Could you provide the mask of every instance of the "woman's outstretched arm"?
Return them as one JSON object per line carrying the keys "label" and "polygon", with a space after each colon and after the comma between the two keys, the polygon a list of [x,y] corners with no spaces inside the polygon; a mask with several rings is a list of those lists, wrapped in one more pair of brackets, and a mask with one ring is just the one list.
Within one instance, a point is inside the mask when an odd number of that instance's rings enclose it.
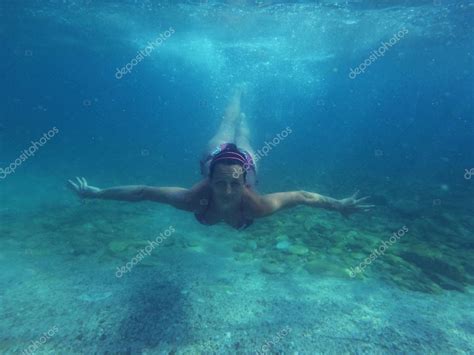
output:
{"label": "woman's outstretched arm", "polygon": [[351,197],[339,200],[312,192],[302,191],[292,191],[290,192],[283,192],[275,193],[259,196],[256,201],[254,214],[256,218],[268,216],[283,209],[303,205],[318,208],[337,211],[346,216],[352,213],[362,211],[367,211],[374,207],[373,205],[360,204],[370,197],[369,196],[357,199],[358,191],[354,193]]}
{"label": "woman's outstretched arm", "polygon": [[102,189],[88,185],[86,179],[77,177],[76,183],[71,180],[68,181],[70,188],[79,196],[83,198],[100,199],[117,200],[134,202],[143,201],[151,201],[163,203],[171,205],[179,209],[188,210],[192,210],[193,206],[192,189],[181,188],[177,187],[156,187],[141,185],[132,185],[115,187]]}

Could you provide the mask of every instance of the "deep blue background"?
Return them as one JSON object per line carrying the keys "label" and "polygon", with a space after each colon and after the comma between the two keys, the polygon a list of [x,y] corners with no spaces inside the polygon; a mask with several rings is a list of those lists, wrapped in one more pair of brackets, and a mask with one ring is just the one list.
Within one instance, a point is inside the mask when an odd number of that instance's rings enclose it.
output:
{"label": "deep blue background", "polygon": [[[0,163],[4,168],[35,140],[54,126],[61,130],[58,135],[14,174],[1,182],[3,188],[14,189],[23,183],[17,194],[31,194],[40,189],[32,181],[62,181],[80,174],[101,187],[113,184],[150,184],[188,186],[199,179],[198,160],[207,141],[216,130],[233,85],[243,80],[250,82],[249,96],[243,100],[243,109],[252,121],[254,148],[258,149],[288,126],[294,132],[260,162],[260,190],[293,189],[323,189],[325,193],[348,194],[352,188],[361,187],[369,193],[373,182],[417,181],[430,186],[448,185],[450,189],[466,190],[471,185],[463,178],[464,170],[473,168],[473,7],[466,2],[420,2],[412,9],[425,17],[410,16],[409,2],[393,2],[375,6],[368,2],[350,4],[342,10],[330,5],[300,10],[288,5],[260,8],[253,5],[222,6],[217,3],[178,5],[154,2],[112,4],[80,2],[53,2],[2,3],[2,47],[0,51],[3,62]],[[115,69],[129,62],[143,46],[129,44],[125,39],[133,38],[144,44],[171,26],[177,32],[162,45],[178,48],[175,52],[158,49],[121,80],[114,78]],[[382,40],[387,40],[403,26],[410,31],[404,38],[354,80],[348,78],[349,69],[364,61]],[[259,50],[259,43],[272,40],[272,36],[282,41],[292,38],[288,52]],[[219,70],[198,49],[211,43],[224,60]],[[128,21],[135,26],[133,34],[125,25],[108,29],[101,15],[121,14],[119,21]],[[334,55],[322,60],[303,58],[323,47],[337,49]],[[342,27],[352,16],[360,21],[347,30]],[[183,53],[191,38],[198,39],[193,48]],[[338,11],[345,11],[346,19],[338,18]],[[314,33],[324,33],[324,38],[313,38]]]}

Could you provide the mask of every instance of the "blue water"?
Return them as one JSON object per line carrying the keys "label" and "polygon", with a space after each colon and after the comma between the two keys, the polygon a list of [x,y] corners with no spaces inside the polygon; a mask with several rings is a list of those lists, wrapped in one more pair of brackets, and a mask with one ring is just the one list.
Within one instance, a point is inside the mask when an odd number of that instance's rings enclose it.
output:
{"label": "blue water", "polygon": [[[20,1],[0,1],[2,88],[0,111],[0,259],[3,265],[0,279],[0,353],[20,353],[56,325],[58,330],[33,351],[37,353],[254,353],[280,333],[280,338],[265,350],[287,354],[342,353],[474,353],[474,310],[472,306],[474,241],[474,107],[474,3],[470,1],[236,1]],[[257,221],[242,233],[222,224],[211,227],[201,226],[190,214],[157,204],[80,200],[65,186],[68,179],[84,175],[92,186],[139,185],[190,187],[201,179],[198,162],[208,141],[216,131],[236,84],[248,83],[241,105],[249,120],[253,148],[260,149],[288,126],[293,132],[260,160],[258,193],[299,190],[311,191],[341,199],[360,189],[362,194],[371,196],[376,209],[344,220],[338,213],[299,207]],[[176,238],[146,267],[138,267],[125,279],[117,279],[112,272],[135,254],[133,250],[171,225],[176,228]],[[362,277],[353,279],[343,271],[356,265],[379,243],[404,226],[409,228],[408,237],[392,248],[389,257],[380,257]],[[58,132],[10,173],[4,170],[54,126]],[[172,27],[168,36],[119,80],[116,72]],[[404,34],[379,57],[372,53],[402,30]],[[369,59],[371,63],[353,79],[349,73]],[[286,250],[291,244],[307,248],[300,254]]]}

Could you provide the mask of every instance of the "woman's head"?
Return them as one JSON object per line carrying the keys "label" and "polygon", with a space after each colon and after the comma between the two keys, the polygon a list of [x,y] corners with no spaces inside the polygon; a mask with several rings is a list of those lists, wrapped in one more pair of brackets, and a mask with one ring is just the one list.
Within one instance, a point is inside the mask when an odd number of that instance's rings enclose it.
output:
{"label": "woman's head", "polygon": [[214,155],[211,161],[209,169],[209,176],[212,180],[215,170],[216,166],[220,165],[235,166],[234,175],[243,175],[244,182],[246,181],[247,169],[248,164],[245,155],[232,143],[228,143],[221,151]]}
{"label": "woman's head", "polygon": [[214,156],[211,161],[209,171],[209,177],[214,199],[222,205],[231,205],[240,201],[243,190],[245,185],[247,172],[245,168],[246,160],[244,154],[239,151],[235,144],[228,144],[225,148]]}

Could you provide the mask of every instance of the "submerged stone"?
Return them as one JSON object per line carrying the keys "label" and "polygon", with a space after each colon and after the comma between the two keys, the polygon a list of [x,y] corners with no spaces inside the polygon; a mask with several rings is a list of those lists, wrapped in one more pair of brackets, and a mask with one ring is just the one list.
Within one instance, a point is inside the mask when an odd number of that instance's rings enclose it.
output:
{"label": "submerged stone", "polygon": [[277,249],[286,251],[291,245],[287,240],[283,240],[285,241],[281,241],[277,243],[276,247]]}
{"label": "submerged stone", "polygon": [[288,241],[289,239],[289,237],[287,235],[283,234],[279,235],[276,238],[277,241],[279,242],[284,241]]}
{"label": "submerged stone", "polygon": [[345,277],[347,276],[347,272],[344,268],[336,266],[333,262],[317,259],[319,260],[313,260],[307,263],[304,267],[310,274],[316,275],[320,275]]}
{"label": "submerged stone", "polygon": [[143,267],[153,267],[161,265],[159,259],[147,257],[145,258],[137,264],[138,267],[142,266]]}
{"label": "submerged stone", "polygon": [[250,248],[252,250],[256,250],[258,247],[257,242],[253,240],[251,241],[249,241],[247,245],[249,249]]}
{"label": "submerged stone", "polygon": [[112,294],[112,292],[104,292],[102,293],[97,293],[83,294],[77,297],[80,300],[88,302],[95,302],[103,300],[111,296]]}
{"label": "submerged stone", "polygon": [[253,259],[253,258],[252,254],[244,252],[242,253],[240,253],[235,256],[234,259],[240,261],[248,261]]}
{"label": "submerged stone", "polygon": [[288,248],[288,252],[292,254],[298,255],[300,256],[305,255],[309,253],[309,249],[305,246],[301,245],[293,245]]}
{"label": "submerged stone", "polygon": [[124,251],[128,248],[128,244],[126,242],[120,241],[111,241],[108,246],[109,250],[113,252],[114,253],[119,253]]}
{"label": "submerged stone", "polygon": [[284,273],[284,268],[278,264],[274,263],[272,263],[264,262],[261,267],[261,269],[264,273],[273,274],[277,274]]}

